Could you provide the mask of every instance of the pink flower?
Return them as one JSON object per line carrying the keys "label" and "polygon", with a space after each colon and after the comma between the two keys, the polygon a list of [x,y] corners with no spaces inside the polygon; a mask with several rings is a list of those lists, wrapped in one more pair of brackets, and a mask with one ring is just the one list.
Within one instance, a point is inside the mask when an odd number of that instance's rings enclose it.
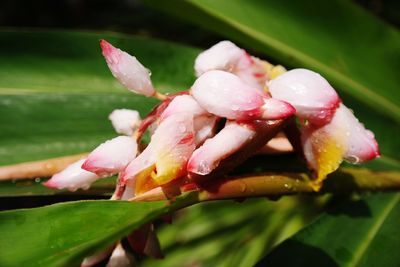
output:
{"label": "pink flower", "polygon": [[114,174],[118,173],[124,169],[136,156],[137,152],[137,143],[133,138],[125,136],[120,136],[107,141],[99,146],[94,150],[90,154],[85,162],[83,163],[82,168],[85,170],[95,173],[100,176],[110,176]]}
{"label": "pink flower", "polygon": [[67,189],[71,191],[75,191],[80,188],[84,189],[88,189],[92,183],[101,178],[93,173],[82,169],[81,167],[83,163],[86,159],[82,159],[70,165],[62,171],[58,173],[53,175],[49,180],[43,183],[46,187],[60,189]]}
{"label": "pink flower", "polygon": [[130,136],[134,133],[134,131],[139,125],[141,121],[140,115],[139,114],[136,110],[122,109],[115,109],[109,116],[108,118],[110,119],[113,126],[116,132],[119,134]]}
{"label": "pink flower", "polygon": [[141,173],[145,173],[146,179],[153,179],[158,184],[163,184],[180,177],[186,173],[186,163],[195,148],[194,139],[193,114],[183,112],[171,115],[163,120],[155,131],[151,138],[151,142],[141,154],[136,159],[132,161],[122,173],[121,178],[124,183],[129,179],[133,179]]}
{"label": "pink flower", "polygon": [[267,71],[272,65],[268,63],[250,55],[244,50],[238,47],[233,43],[229,41],[222,41],[199,54],[195,61],[195,68],[196,76],[198,77],[210,70],[220,70],[230,72],[241,78],[244,82],[257,89],[264,90],[265,82],[269,79]]}
{"label": "pink flower", "polygon": [[322,76],[312,71],[304,69],[294,69],[283,74],[268,83],[269,90],[273,98],[288,102],[295,107],[297,116],[314,124],[321,125],[328,123],[331,119],[340,102],[340,99],[336,92]]}
{"label": "pink flower", "polygon": [[296,111],[291,105],[285,102],[268,97],[267,95],[243,82],[242,80],[233,74],[226,72],[217,70],[213,70],[205,73],[197,79],[191,89],[191,93],[198,103],[210,113],[222,117],[234,120],[275,119],[281,119],[289,117]]}
{"label": "pink flower", "polygon": [[251,140],[257,132],[244,124],[239,124],[233,121],[228,121],[223,129],[212,138],[205,141],[203,145],[194,151],[189,160],[187,167],[188,172],[200,175],[207,175],[217,167],[221,161],[239,150],[243,145]]}
{"label": "pink flower", "polygon": [[114,77],[118,79],[118,81],[128,89],[133,92],[147,96],[151,96],[155,94],[155,89],[154,89],[150,78],[150,74],[149,70],[144,67],[136,58],[123,51],[113,46],[105,40],[101,40],[100,43],[101,48],[109,68],[111,71]]}
{"label": "pink flower", "polygon": [[310,167],[316,171],[318,181],[322,181],[326,175],[336,170],[344,158],[351,163],[359,163],[374,159],[380,155],[378,145],[372,132],[364,128],[364,127],[349,109],[341,103],[335,112],[331,122],[323,126],[319,126],[311,124],[306,125],[301,129],[304,154]]}

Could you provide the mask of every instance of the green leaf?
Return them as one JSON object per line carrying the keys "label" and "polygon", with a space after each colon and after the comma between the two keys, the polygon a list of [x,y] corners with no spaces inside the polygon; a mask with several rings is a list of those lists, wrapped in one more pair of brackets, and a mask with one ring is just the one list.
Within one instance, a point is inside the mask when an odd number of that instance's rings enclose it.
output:
{"label": "green leaf", "polygon": [[135,203],[123,201],[86,201],[63,203],[39,208],[0,212],[0,266],[8,267],[15,266],[78,266],[84,257],[100,249],[105,248],[141,225],[148,223],[162,215],[176,210],[192,203],[194,195],[186,194],[170,205],[165,202],[145,202]]}
{"label": "green leaf", "polygon": [[397,266],[400,261],[400,256],[397,251],[400,244],[398,236],[398,220],[400,216],[400,193],[392,194],[378,194],[370,196],[364,200],[348,201],[339,206],[328,211],[313,223],[279,245],[257,264],[259,266],[350,266],[388,266]]}
{"label": "green leaf", "polygon": [[299,230],[319,213],[320,205],[327,200],[313,197],[286,197],[276,201],[270,201],[266,199],[250,199],[240,203],[232,201],[223,201],[207,203],[190,207],[177,213],[171,225],[164,226],[157,231],[165,256],[162,262],[152,259],[147,259],[139,266],[244,266],[253,266],[263,254],[267,250]]}
{"label": "green leaf", "polygon": [[399,159],[400,139],[396,137],[400,127],[400,94],[398,88],[400,77],[397,70],[400,66],[400,35],[398,31],[385,24],[350,1],[335,0],[326,2],[309,0],[301,1],[226,0],[214,1],[210,0],[166,1],[145,0],[146,2],[157,8],[196,23],[234,41],[248,49],[260,52],[273,59],[278,63],[291,67],[304,67],[312,69],[322,74],[338,89],[345,104],[354,110],[356,115],[375,133],[384,155]]}
{"label": "green leaf", "polygon": [[0,165],[66,155],[89,151],[102,142],[116,135],[107,118],[109,113],[115,108],[129,108],[138,110],[142,116],[146,115],[158,101],[133,94],[122,88],[112,76],[105,63],[99,47],[99,39],[105,39],[134,55],[153,72],[152,78],[156,87],[164,92],[174,92],[188,88],[194,80],[193,69],[193,61],[199,51],[179,45],[156,40],[107,33],[51,32],[22,32],[0,31],[0,123],[2,127],[0,134]]}

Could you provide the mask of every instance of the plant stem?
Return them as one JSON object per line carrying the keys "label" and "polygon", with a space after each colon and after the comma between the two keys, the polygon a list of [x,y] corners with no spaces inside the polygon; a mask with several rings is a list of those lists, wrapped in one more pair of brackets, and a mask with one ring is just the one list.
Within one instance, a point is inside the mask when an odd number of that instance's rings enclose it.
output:
{"label": "plant stem", "polygon": [[10,180],[25,179],[40,177],[48,177],[66,168],[67,166],[76,161],[87,156],[87,153],[68,156],[36,161],[27,162],[11,165],[4,166],[0,167],[0,181]]}
{"label": "plant stem", "polygon": [[[180,192],[193,191],[197,192],[198,202],[227,199],[236,199],[254,197],[267,197],[276,198],[281,196],[297,194],[321,194],[325,193],[344,194],[355,192],[400,190],[400,173],[395,171],[376,172],[365,169],[349,168],[344,168],[330,175],[319,192],[314,191],[309,175],[305,173],[267,173],[262,175],[235,177],[214,180],[203,185],[193,190],[184,190],[185,185],[180,187]],[[171,197],[166,192],[173,191],[169,188],[158,187],[134,198],[130,201],[153,201],[170,199]]]}

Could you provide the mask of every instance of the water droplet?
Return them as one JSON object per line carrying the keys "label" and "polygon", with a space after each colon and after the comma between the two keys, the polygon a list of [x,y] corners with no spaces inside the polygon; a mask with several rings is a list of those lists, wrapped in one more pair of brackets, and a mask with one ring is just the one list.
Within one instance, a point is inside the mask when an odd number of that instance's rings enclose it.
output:
{"label": "water droplet", "polygon": [[41,182],[41,178],[38,177],[33,180],[37,183],[40,183]]}
{"label": "water droplet", "polygon": [[234,111],[238,111],[239,110],[239,106],[235,105],[232,105],[231,109]]}
{"label": "water droplet", "polygon": [[240,186],[240,190],[242,193],[246,191],[247,189],[247,185],[245,183],[241,183]]}
{"label": "water droplet", "polygon": [[178,130],[182,133],[185,133],[187,130],[186,126],[184,124],[180,124],[178,128],[180,129]]}
{"label": "water droplet", "polygon": [[292,190],[293,188],[293,186],[291,184],[285,183],[284,186],[287,190]]}
{"label": "water droplet", "polygon": [[360,159],[356,156],[352,155],[354,156],[348,156],[346,159],[347,161],[353,164],[356,164],[360,162]]}

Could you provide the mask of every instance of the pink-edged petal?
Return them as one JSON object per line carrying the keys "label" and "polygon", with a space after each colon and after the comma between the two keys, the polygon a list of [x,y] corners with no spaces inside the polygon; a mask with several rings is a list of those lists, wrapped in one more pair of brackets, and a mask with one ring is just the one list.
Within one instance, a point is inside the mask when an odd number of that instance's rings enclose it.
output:
{"label": "pink-edged petal", "polygon": [[144,67],[136,58],[121,50],[113,46],[105,40],[101,40],[100,43],[101,48],[109,68],[116,79],[129,90],[134,92],[140,94],[147,96],[151,96],[155,94],[155,90],[151,82],[149,70]]}
{"label": "pink-edged petal", "polygon": [[246,52],[242,49],[238,47],[233,43],[229,41],[222,41],[199,54],[195,61],[195,68],[196,76],[199,77],[204,73],[211,70],[216,70],[233,71],[241,57],[245,56]]}
{"label": "pink-edged petal", "polygon": [[243,124],[239,124],[233,121],[228,121],[223,129],[212,138],[206,140],[202,146],[195,150],[189,160],[187,167],[188,172],[194,173],[200,175],[206,175],[210,173],[218,166],[221,161],[234,153],[255,136],[256,132],[255,130]]}
{"label": "pink-edged petal", "polygon": [[130,162],[126,169],[121,172],[121,178],[123,183],[126,183],[129,179],[133,179],[139,173],[155,164],[156,160],[156,155],[154,151],[154,145],[150,143],[142,153],[138,155],[135,159]]}
{"label": "pink-edged petal", "polygon": [[108,176],[112,175],[121,171],[136,157],[137,149],[137,145],[136,141],[132,138],[127,136],[120,136],[107,141],[99,146],[93,151],[90,154],[87,159],[82,166],[83,169],[91,172],[95,173],[100,176]]}
{"label": "pink-edged petal", "polygon": [[217,70],[213,70],[205,73],[197,79],[191,89],[191,92],[196,101],[205,109],[212,114],[234,120],[252,120],[261,118],[266,119],[281,119],[292,115],[294,109],[288,104],[278,100],[273,100],[258,90],[248,85],[235,75],[227,72]]}
{"label": "pink-edged petal", "polygon": [[173,114],[184,112],[190,113],[195,117],[207,114],[207,111],[200,106],[192,96],[188,95],[181,95],[175,97],[161,115],[160,118],[161,121]]}
{"label": "pink-edged petal", "polygon": [[82,169],[81,167],[86,159],[82,159],[70,165],[62,171],[54,175],[47,182],[43,183],[46,187],[60,189],[67,189],[71,191],[75,191],[78,189],[88,189],[92,183],[101,178],[93,173]]}
{"label": "pink-edged petal", "polygon": [[373,133],[369,130],[365,129],[364,125],[355,117],[352,111],[342,104],[341,104],[337,110],[337,113],[341,112],[346,119],[346,120],[340,122],[346,124],[347,128],[348,142],[346,151],[344,156],[345,160],[351,163],[360,163],[374,159],[380,155],[379,147]]}
{"label": "pink-edged petal", "polygon": [[295,114],[296,110],[292,105],[284,101],[279,100],[272,98],[266,98],[264,99],[265,103],[262,107],[263,114],[262,112],[261,118],[266,119],[273,120],[287,118]]}
{"label": "pink-edged petal", "polygon": [[141,119],[138,111],[134,110],[124,109],[115,109],[109,116],[108,118],[110,119],[113,126],[115,130],[118,134],[126,135],[129,136],[133,134],[135,129],[140,125]]}
{"label": "pink-edged petal", "polygon": [[270,81],[268,85],[270,93],[274,98],[288,102],[296,108],[296,115],[300,118],[308,120],[313,124],[322,125],[328,123],[331,119],[335,110],[341,102],[336,92],[328,82],[319,74],[306,69],[295,69],[290,71],[289,71]]}
{"label": "pink-edged petal", "polygon": [[323,126],[318,126],[311,124],[305,126],[301,129],[302,133],[303,150],[309,166],[317,172],[317,182],[322,181],[330,173],[336,170],[344,158],[352,163],[358,163],[373,159],[379,155],[379,150],[378,145],[372,133],[363,126],[349,109],[342,104],[340,104],[335,113],[330,123]]}
{"label": "pink-edged petal", "polygon": [[205,140],[215,135],[215,134],[218,118],[214,116],[204,115],[203,116],[199,116],[194,119],[195,144],[197,148],[200,144],[203,144]]}
{"label": "pink-edged petal", "polygon": [[153,143],[156,156],[156,166],[157,174],[152,178],[159,184],[163,184],[180,177],[186,173],[186,164],[188,160],[195,148],[194,138],[193,115],[189,113],[180,113],[170,116],[163,121],[162,121],[152,137],[151,143]]}
{"label": "pink-edged petal", "polygon": [[155,131],[151,138],[151,141],[147,148],[134,160],[133,160],[123,172],[121,176],[124,182],[134,178],[142,172],[150,169],[150,167],[155,168],[156,171],[152,173],[151,177],[159,184],[164,184],[183,175],[186,171],[185,166],[188,159],[192,153],[195,146],[194,141],[193,114],[183,112],[175,114],[169,116],[163,120]]}

